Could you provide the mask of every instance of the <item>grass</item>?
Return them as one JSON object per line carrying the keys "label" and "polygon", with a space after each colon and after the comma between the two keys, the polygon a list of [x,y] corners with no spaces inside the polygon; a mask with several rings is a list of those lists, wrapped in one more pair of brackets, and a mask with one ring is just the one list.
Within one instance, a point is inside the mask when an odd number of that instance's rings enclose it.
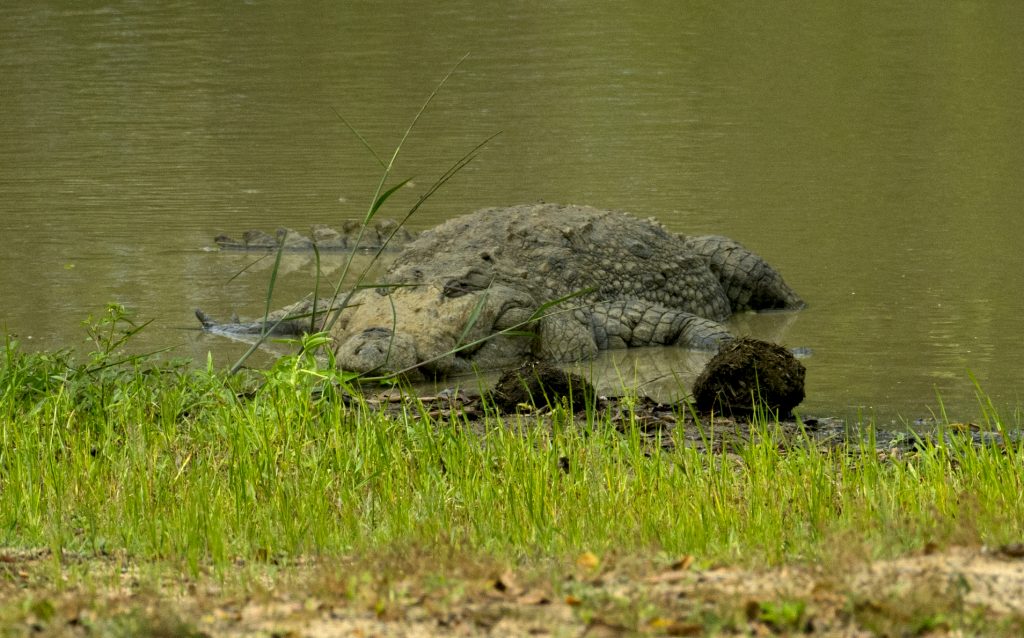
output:
{"label": "grass", "polygon": [[[542,570],[587,556],[594,569],[632,558],[694,556],[700,565],[800,565],[822,561],[841,564],[920,552],[937,545],[998,545],[1021,540],[1024,516],[1024,457],[1018,444],[973,446],[940,440],[909,456],[881,458],[868,442],[833,451],[779,442],[772,422],[760,422],[761,437],[732,455],[708,455],[691,449],[651,450],[635,425],[620,433],[598,412],[578,424],[556,408],[552,427],[539,427],[536,416],[489,417],[475,425],[458,416],[436,419],[413,403],[397,418],[372,409],[307,352],[281,359],[270,371],[240,375],[158,361],[154,355],[126,357],[115,347],[135,327],[117,306],[88,329],[97,336],[95,353],[79,363],[68,353],[29,353],[8,336],[0,360],[0,546],[10,551],[47,549],[57,573],[81,558],[119,556],[193,578],[206,573],[226,578],[244,564],[265,566],[340,561],[371,566],[377,576],[405,569],[397,558],[380,567],[374,557],[430,556],[432,564],[502,564]],[[753,615],[774,626],[795,626],[806,619],[801,600],[766,601]],[[142,622],[130,614],[117,622]]]}
{"label": "grass", "polygon": [[146,559],[173,559],[195,569],[204,564],[226,569],[238,559],[380,552],[402,547],[487,554],[513,560],[575,555],[581,552],[695,554],[710,560],[780,562],[823,555],[838,534],[855,536],[881,553],[897,553],[949,541],[996,544],[1019,539],[1024,515],[1024,470],[1020,450],[935,443],[904,459],[879,460],[870,449],[828,453],[809,445],[786,448],[772,441],[771,423],[762,423],[766,435],[731,457],[709,457],[689,449],[651,451],[635,433],[620,433],[595,413],[586,425],[549,428],[512,428],[492,415],[480,429],[457,417],[440,422],[413,407],[399,420],[347,400],[311,358],[287,357],[265,373],[249,378],[136,359],[98,369],[96,359],[78,365],[65,353],[26,353],[7,340],[0,375],[0,545],[91,552],[118,550]]}

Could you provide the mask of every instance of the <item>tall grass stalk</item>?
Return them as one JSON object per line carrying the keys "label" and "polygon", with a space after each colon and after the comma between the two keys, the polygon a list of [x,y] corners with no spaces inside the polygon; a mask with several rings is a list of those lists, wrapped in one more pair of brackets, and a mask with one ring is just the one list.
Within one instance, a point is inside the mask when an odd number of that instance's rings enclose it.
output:
{"label": "tall grass stalk", "polygon": [[[323,331],[329,331],[359,289],[368,287],[364,281],[395,234],[422,206],[439,189],[476,158],[477,154],[498,134],[491,135],[457,160],[443,173],[432,184],[404,214],[396,226],[380,245],[372,259],[361,271],[347,292],[342,291],[365,233],[379,210],[392,195],[410,182],[412,178],[407,178],[387,188],[397,160],[406,142],[433,100],[452,75],[468,56],[467,53],[445,74],[422,104],[386,161],[377,154],[369,143],[338,110],[334,110],[337,117],[357,138],[375,159],[382,169],[380,177],[349,254],[335,283],[327,306],[321,310],[319,306],[320,267],[319,252],[316,252],[316,279],[312,310],[309,316],[311,327],[322,326]],[[277,326],[285,321],[304,317],[282,316],[272,326],[268,320],[279,267],[284,248],[283,243],[278,249],[267,288],[264,321],[265,330],[231,368],[232,373],[239,371],[247,360],[265,341]],[[322,311],[326,320],[319,324],[317,320]]]}

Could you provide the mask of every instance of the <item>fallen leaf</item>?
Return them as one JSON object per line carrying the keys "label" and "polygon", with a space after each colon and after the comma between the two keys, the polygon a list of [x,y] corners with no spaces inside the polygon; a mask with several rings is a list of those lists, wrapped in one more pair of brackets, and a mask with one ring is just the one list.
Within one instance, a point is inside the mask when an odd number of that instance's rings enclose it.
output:
{"label": "fallen leaf", "polygon": [[594,569],[599,565],[600,561],[598,557],[593,553],[588,551],[581,554],[576,560],[577,566],[586,569]]}
{"label": "fallen leaf", "polygon": [[671,569],[676,570],[687,570],[693,563],[695,559],[693,555],[685,555],[671,564]]}

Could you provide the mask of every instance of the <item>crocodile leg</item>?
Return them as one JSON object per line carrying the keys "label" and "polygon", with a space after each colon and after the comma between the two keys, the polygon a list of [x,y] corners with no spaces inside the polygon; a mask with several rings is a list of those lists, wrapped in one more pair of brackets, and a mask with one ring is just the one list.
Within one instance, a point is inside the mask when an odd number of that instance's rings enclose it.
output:
{"label": "crocodile leg", "polygon": [[717,350],[721,344],[733,339],[728,329],[720,323],[681,310],[671,309],[656,303],[642,300],[621,300],[596,304],[591,309],[591,324],[599,349],[661,345],[675,345],[698,349]]}
{"label": "crocodile leg", "polygon": [[540,332],[540,357],[561,362],[592,358],[598,350],[659,345],[674,345],[696,349],[716,350],[724,343],[734,338],[723,324],[683,311],[668,308],[657,303],[634,299],[600,303],[543,318]]}
{"label": "crocodile leg", "polygon": [[733,313],[744,310],[797,309],[804,307],[804,302],[785,282],[780,274],[762,258],[735,241],[721,236],[697,236],[685,238],[686,246],[704,257],[713,273],[717,276],[732,306]]}

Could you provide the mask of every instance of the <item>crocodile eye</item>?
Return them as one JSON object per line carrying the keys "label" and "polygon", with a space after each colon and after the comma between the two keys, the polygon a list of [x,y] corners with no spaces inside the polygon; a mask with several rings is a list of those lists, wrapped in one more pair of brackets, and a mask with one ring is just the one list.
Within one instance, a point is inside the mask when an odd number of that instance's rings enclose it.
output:
{"label": "crocodile eye", "polygon": [[447,298],[455,298],[483,289],[472,282],[463,279],[454,279],[445,283],[443,290],[443,296]]}
{"label": "crocodile eye", "polygon": [[453,298],[461,296],[488,288],[491,284],[491,276],[484,272],[478,269],[471,269],[466,275],[449,280],[444,285],[443,292],[443,296],[447,298]]}

